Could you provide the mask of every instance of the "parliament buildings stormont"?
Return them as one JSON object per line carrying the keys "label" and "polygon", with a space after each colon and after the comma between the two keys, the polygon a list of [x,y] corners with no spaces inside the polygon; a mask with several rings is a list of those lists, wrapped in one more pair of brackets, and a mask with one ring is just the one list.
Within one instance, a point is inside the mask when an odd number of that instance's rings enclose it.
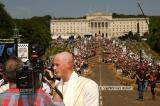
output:
{"label": "parliament buildings stormont", "polygon": [[148,21],[149,23],[149,18],[113,18],[111,13],[110,13],[94,12],[96,13],[87,14],[86,16],[79,18],[55,18],[51,19],[50,24],[50,28],[51,34],[53,39],[59,37],[57,36],[61,36],[63,38],[67,38],[72,35],[76,36],[80,36],[82,37],[87,34],[90,34],[94,36],[102,34],[104,37],[113,38],[118,37],[128,33],[130,31],[134,32],[133,33],[133,34],[139,32],[139,33],[141,36],[145,33],[149,31],[148,24],[145,22]]}

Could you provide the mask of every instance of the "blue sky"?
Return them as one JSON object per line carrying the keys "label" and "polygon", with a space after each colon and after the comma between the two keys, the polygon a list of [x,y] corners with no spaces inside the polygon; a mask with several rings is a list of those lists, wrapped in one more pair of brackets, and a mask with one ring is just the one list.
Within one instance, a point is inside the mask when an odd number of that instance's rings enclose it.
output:
{"label": "blue sky", "polygon": [[99,11],[104,12],[127,14],[141,14],[140,10],[137,5],[137,1],[140,2],[144,12],[147,15],[159,15],[160,17],[160,0],[0,0],[5,6],[6,9],[10,15],[14,18],[29,18],[35,16],[39,16],[50,15],[53,17],[74,17],[83,16],[87,14],[88,13],[95,12]]}

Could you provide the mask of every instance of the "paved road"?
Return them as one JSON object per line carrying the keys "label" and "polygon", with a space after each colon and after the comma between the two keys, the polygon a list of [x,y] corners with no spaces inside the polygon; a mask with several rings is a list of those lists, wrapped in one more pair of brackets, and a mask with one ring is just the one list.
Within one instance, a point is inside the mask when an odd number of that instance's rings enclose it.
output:
{"label": "paved road", "polygon": [[[144,101],[138,101],[136,100],[137,96],[136,94],[137,94],[136,90],[128,91],[110,91],[106,90],[101,92],[102,96],[102,105],[105,106],[160,106],[160,96],[155,99],[157,100],[153,101],[151,98],[151,96],[150,92],[146,92],[144,95]],[[92,68],[92,75],[90,76],[89,77],[94,80],[99,84],[97,85],[108,86],[117,86],[121,85],[119,81],[116,79],[111,68],[114,67],[109,64],[101,63],[97,62],[99,61],[98,57],[100,56],[97,56],[89,60],[90,64],[95,64],[95,67]],[[101,82],[100,79],[100,71],[101,73]]]}

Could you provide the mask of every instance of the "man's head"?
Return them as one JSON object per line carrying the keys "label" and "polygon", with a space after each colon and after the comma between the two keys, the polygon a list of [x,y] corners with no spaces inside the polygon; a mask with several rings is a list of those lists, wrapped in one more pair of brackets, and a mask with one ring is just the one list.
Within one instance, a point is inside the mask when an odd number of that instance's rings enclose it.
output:
{"label": "man's head", "polygon": [[56,75],[56,76],[61,78],[65,81],[68,81],[71,74],[72,74],[73,70],[73,66],[74,62],[73,61],[73,57],[71,53],[65,52],[61,52],[63,53],[57,53],[59,54],[55,55],[54,60],[53,59],[52,64],[55,66],[53,68]]}
{"label": "man's head", "polygon": [[16,71],[22,68],[22,62],[19,58],[15,57],[10,57],[7,61],[5,67],[4,73],[7,80],[12,83],[16,83]]}

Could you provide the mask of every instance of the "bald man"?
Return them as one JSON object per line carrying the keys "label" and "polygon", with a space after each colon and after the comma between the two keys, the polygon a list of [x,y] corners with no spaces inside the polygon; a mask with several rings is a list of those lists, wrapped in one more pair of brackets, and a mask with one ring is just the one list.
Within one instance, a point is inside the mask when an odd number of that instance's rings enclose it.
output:
{"label": "bald man", "polygon": [[72,54],[71,54],[67,52],[63,52],[56,55],[55,56],[53,61],[52,61],[54,72],[57,77],[61,78],[60,82],[56,85],[57,87],[63,95],[63,102],[65,105],[66,106],[99,106],[99,93],[98,86],[93,80],[85,78],[81,76],[77,76],[79,75],[73,70],[74,62]]}

